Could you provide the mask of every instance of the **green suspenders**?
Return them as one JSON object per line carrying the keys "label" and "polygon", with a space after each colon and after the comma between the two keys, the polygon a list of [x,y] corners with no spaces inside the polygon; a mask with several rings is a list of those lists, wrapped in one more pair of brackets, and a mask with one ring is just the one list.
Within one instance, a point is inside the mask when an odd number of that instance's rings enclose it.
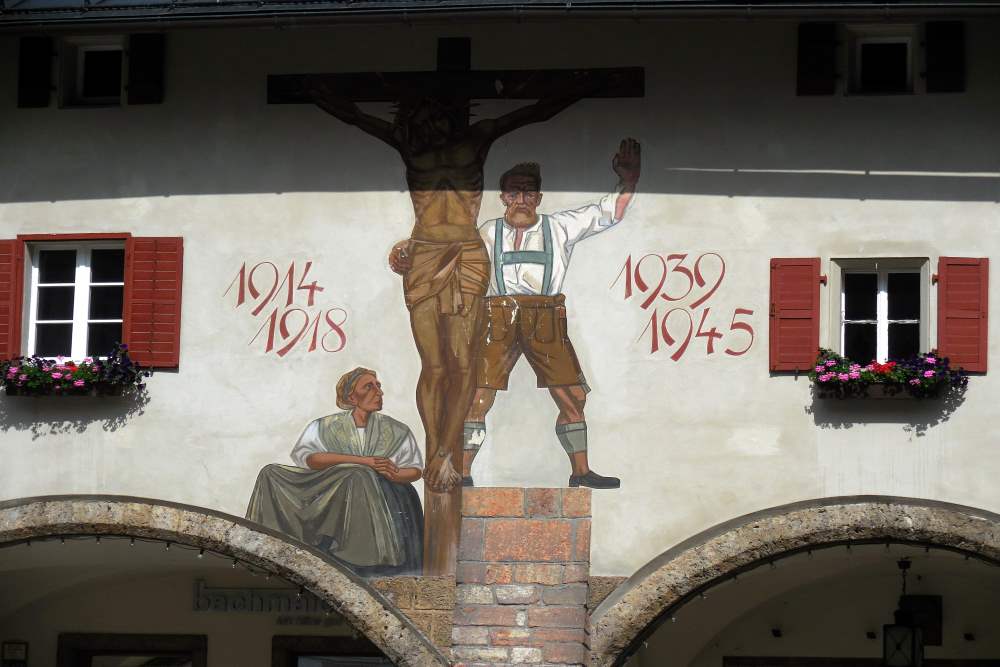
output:
{"label": "green suspenders", "polygon": [[507,295],[503,276],[503,266],[511,264],[525,263],[540,264],[544,266],[543,275],[542,295],[548,295],[550,290],[553,261],[552,236],[549,220],[546,215],[542,215],[543,251],[503,251],[503,218],[495,221],[495,238],[493,258],[494,269],[498,295]]}

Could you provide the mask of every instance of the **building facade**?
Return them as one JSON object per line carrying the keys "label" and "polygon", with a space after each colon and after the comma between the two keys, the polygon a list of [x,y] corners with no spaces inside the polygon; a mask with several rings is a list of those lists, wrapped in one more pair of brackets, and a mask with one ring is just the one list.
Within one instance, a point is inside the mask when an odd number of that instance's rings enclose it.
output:
{"label": "building facade", "polygon": [[[928,661],[1000,660],[995,613],[1000,529],[994,414],[997,317],[990,312],[990,259],[998,252],[1000,23],[986,4],[712,6],[495,6],[212,4],[47,6],[30,2],[1,10],[0,357],[44,357],[46,385],[31,387],[25,361],[15,362],[0,400],[0,600],[0,636],[9,664],[485,664],[771,665],[881,660],[906,561],[906,595],[932,599],[917,621]],[[144,391],[98,397],[78,369],[119,342],[152,373]],[[587,489],[586,464],[621,487]]]}

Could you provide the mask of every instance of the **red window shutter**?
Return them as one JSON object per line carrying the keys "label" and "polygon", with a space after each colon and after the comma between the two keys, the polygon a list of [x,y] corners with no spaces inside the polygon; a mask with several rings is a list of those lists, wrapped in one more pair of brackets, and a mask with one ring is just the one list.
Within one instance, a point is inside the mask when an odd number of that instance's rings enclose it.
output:
{"label": "red window shutter", "polygon": [[24,257],[24,244],[17,240],[0,240],[0,359],[8,359],[20,356],[22,308],[23,295]]}
{"label": "red window shutter", "polygon": [[972,372],[987,372],[988,322],[988,280],[989,260],[985,258],[940,257],[938,265],[938,353],[943,357],[949,358],[951,367],[959,367]]}
{"label": "red window shutter", "polygon": [[773,258],[770,264],[769,357],[770,371],[807,371],[815,364],[819,345],[820,258]]}
{"label": "red window shutter", "polygon": [[179,366],[183,243],[182,237],[133,237],[126,241],[125,305],[123,317],[123,337],[132,359],[141,364],[152,367],[175,367]]}

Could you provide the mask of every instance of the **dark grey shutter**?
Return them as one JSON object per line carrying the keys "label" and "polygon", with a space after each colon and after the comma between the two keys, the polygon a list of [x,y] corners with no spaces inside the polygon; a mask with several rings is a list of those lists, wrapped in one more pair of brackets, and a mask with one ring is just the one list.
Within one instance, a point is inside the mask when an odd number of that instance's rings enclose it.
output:
{"label": "dark grey shutter", "polygon": [[798,62],[797,95],[834,95],[836,88],[836,23],[801,23],[798,28]]}
{"label": "dark grey shutter", "polygon": [[43,108],[48,106],[52,88],[52,65],[53,47],[52,38],[45,36],[25,36],[20,39],[18,71],[18,108]]}
{"label": "dark grey shutter", "polygon": [[928,93],[965,92],[965,36],[964,23],[960,21],[938,21],[927,23],[925,27],[926,85]]}
{"label": "dark grey shutter", "polygon": [[129,37],[129,67],[127,89],[127,104],[159,104],[163,102],[164,96],[165,68],[165,35],[161,33],[153,34],[134,34]]}

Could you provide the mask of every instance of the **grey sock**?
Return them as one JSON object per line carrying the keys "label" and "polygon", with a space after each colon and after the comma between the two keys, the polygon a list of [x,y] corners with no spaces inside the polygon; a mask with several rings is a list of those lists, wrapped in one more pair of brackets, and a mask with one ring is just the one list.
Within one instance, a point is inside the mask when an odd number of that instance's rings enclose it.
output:
{"label": "grey sock", "polygon": [[575,453],[587,452],[587,429],[586,422],[576,422],[556,426],[555,430],[558,439],[567,454],[571,455]]}
{"label": "grey sock", "polygon": [[465,421],[463,429],[463,449],[468,450],[477,451],[482,445],[486,437],[486,426],[485,422],[473,422]]}

